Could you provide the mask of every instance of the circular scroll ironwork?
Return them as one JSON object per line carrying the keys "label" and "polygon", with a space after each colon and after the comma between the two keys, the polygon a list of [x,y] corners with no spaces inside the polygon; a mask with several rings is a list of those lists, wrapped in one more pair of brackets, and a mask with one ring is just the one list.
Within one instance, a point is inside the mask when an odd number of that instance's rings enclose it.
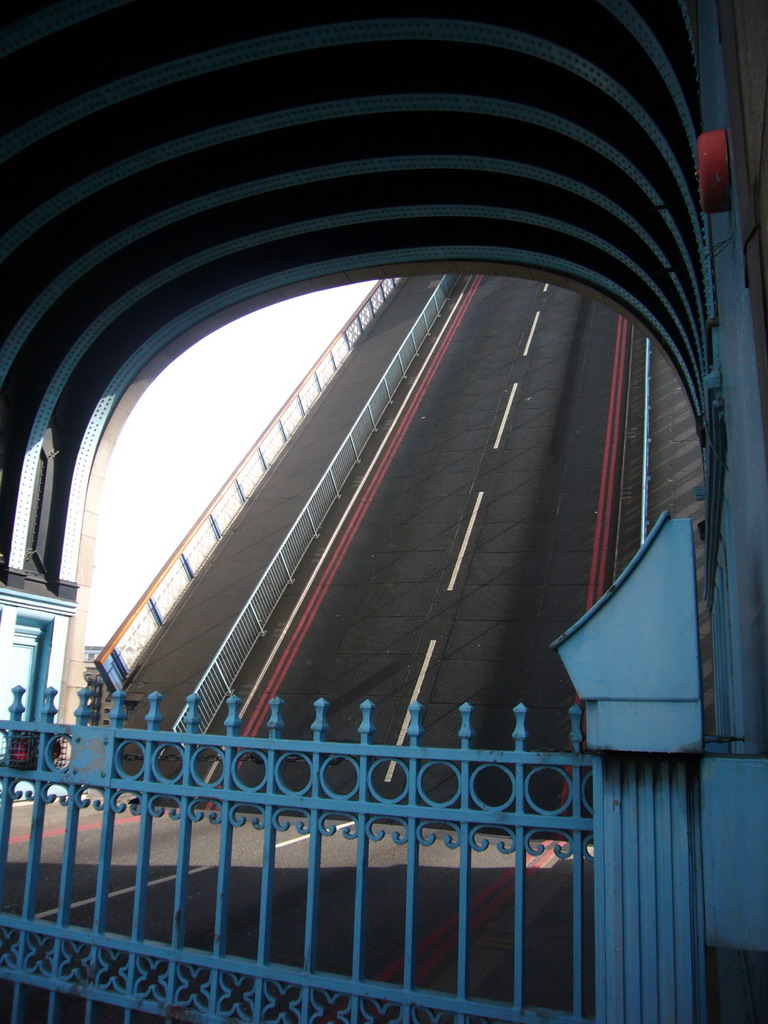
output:
{"label": "circular scroll ironwork", "polygon": [[275,766],[275,776],[274,780],[275,788],[286,794],[293,795],[306,795],[312,786],[313,770],[311,757],[303,753],[282,753],[277,759]]}
{"label": "circular scroll ironwork", "polygon": [[320,770],[320,781],[324,793],[331,798],[349,798],[357,794],[360,789],[360,769],[359,762],[353,757],[339,755],[324,758]]}
{"label": "circular scroll ironwork", "polygon": [[223,764],[224,751],[220,748],[212,746],[204,747],[200,746],[195,749],[191,758],[190,773],[195,785],[215,785],[221,781],[224,769]]}
{"label": "circular scroll ironwork", "polygon": [[530,767],[525,775],[524,786],[525,800],[530,809],[539,814],[546,815],[562,815],[572,806],[573,798],[572,788],[573,782],[571,774],[562,766],[550,764]]}
{"label": "circular scroll ironwork", "polygon": [[514,769],[502,764],[481,764],[473,767],[469,779],[470,794],[475,806],[484,809],[506,810],[513,807],[516,797],[516,785]]}
{"label": "circular scroll ironwork", "polygon": [[263,791],[266,785],[267,773],[267,763],[266,754],[259,750],[249,748],[242,750],[238,750],[234,757],[231,772],[231,782],[236,788],[244,790]]}
{"label": "circular scroll ironwork", "polygon": [[[447,807],[455,805],[461,798],[461,777],[459,768],[455,765],[446,761],[431,760],[423,763],[419,766],[416,779],[416,786],[419,798],[427,805],[433,807]],[[431,797],[427,792],[428,787],[432,792]]]}
{"label": "circular scroll ironwork", "polygon": [[[368,789],[381,803],[398,803],[407,795],[408,787],[408,770],[406,760],[401,758],[389,759],[382,758],[375,761],[370,765],[368,773]],[[389,787],[387,793],[382,790],[383,786]]]}
{"label": "circular scroll ironwork", "polygon": [[131,740],[125,740],[118,743],[115,754],[115,770],[119,777],[130,780],[138,780],[144,776],[144,768],[145,750],[143,744],[137,743]]}
{"label": "circular scroll ironwork", "polygon": [[181,780],[183,776],[183,747],[179,744],[168,744],[155,749],[151,757],[151,766],[152,778],[173,783]]}

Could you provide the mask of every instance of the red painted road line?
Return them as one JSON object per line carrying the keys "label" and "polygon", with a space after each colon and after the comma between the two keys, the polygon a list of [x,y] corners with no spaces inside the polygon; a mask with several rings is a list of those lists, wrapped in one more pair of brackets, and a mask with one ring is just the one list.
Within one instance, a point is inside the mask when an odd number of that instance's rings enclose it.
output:
{"label": "red painted road line", "polygon": [[[416,945],[416,982],[420,983],[431,970],[451,953],[458,944],[457,926],[459,914],[452,914],[439,924]],[[504,870],[496,879],[477,894],[470,903],[470,933],[475,931],[501,906],[513,895],[515,884],[515,867]],[[547,869],[555,860],[554,843],[550,843],[547,852],[535,858],[530,858],[525,870]],[[404,957],[400,956],[392,962],[377,975],[375,980],[385,982],[390,981],[401,973],[404,965]],[[429,956],[423,956],[429,950]]]}
{"label": "red painted road line", "polygon": [[[79,833],[94,830],[100,830],[104,826],[102,821],[92,824],[79,825],[76,832]],[[44,831],[42,837],[44,839],[65,835],[66,833],[66,828],[59,828]],[[114,818],[114,824],[118,825],[130,823],[135,824],[141,820],[140,816],[132,816],[125,818]],[[8,841],[9,844],[26,843],[30,842],[30,835],[25,835],[10,837]]]}
{"label": "red painted road line", "polygon": [[446,350],[479,284],[478,278],[456,314],[456,319],[444,338],[412,401],[409,411],[400,423],[387,451],[356,507],[348,525],[305,609],[297,626],[286,646],[275,670],[270,678],[244,731],[246,736],[259,728],[266,714],[268,701],[278,688],[291,665],[344,556],[407,430]]}
{"label": "red painted road line", "polygon": [[[617,323],[610,395],[605,437],[594,541],[586,601],[587,611],[605,590],[609,582],[605,580],[618,448],[619,430],[625,379],[624,367],[626,363],[628,323],[624,318],[619,317]],[[567,798],[567,782],[563,780],[563,799]],[[575,704],[582,705],[580,696],[576,695]],[[582,727],[585,738],[587,726],[585,722]]]}
{"label": "red painted road line", "polygon": [[407,411],[400,422],[382,459],[359,501],[327,565],[282,653],[277,665],[263,689],[255,708],[243,731],[244,736],[256,734],[268,712],[268,702],[278,690],[293,662],[303,641],[360,525],[414,418],[424,396],[483,278],[477,276],[454,314],[453,320],[413,396]]}
{"label": "red painted road line", "polygon": [[[605,578],[606,572],[618,448],[620,418],[625,381],[624,367],[626,363],[628,323],[620,316],[617,322],[613,367],[603,457],[593,549],[585,610],[590,608],[606,589],[609,581]],[[567,782],[563,780],[563,799],[567,794]],[[586,721],[581,728],[586,739],[587,727]],[[583,704],[580,696],[576,695],[575,702],[579,705]]]}
{"label": "red painted road line", "polygon": [[[417,963],[420,964],[419,957],[424,951],[432,948],[436,942],[445,940],[445,936],[449,933],[455,933],[458,917],[458,913],[447,916],[444,920],[434,927],[430,933],[418,943],[416,949]],[[507,868],[502,871],[498,877],[481,891],[475,895],[470,904],[470,911],[482,904],[484,900],[491,899],[503,885],[505,893],[514,875],[514,868]],[[376,981],[389,981],[402,970],[404,963],[404,957],[400,956],[393,961],[376,976]]]}
{"label": "red painted road line", "polygon": [[623,402],[628,327],[626,319],[620,317],[617,324],[614,358],[598,503],[595,535],[587,594],[587,609],[593,605],[607,585],[606,577],[612,508],[613,504],[620,432],[621,411]]}

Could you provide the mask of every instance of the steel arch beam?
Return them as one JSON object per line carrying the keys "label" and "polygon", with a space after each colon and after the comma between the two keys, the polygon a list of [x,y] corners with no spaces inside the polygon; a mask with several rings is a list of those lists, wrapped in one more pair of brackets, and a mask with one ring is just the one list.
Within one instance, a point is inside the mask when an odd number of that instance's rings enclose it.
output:
{"label": "steel arch beam", "polygon": [[177,0],[170,0],[159,15],[120,0],[65,0],[0,28],[0,80],[15,97],[0,127],[0,183],[15,200],[0,217],[0,285],[9,298],[0,312],[0,547],[14,572],[24,575],[41,440],[49,429],[59,438],[45,564],[46,587],[72,575],[78,506],[98,439],[113,406],[142,366],[218,310],[315,278],[411,263],[526,266],[601,293],[655,333],[675,359],[696,408],[702,409],[703,379],[709,368],[706,322],[713,309],[708,252],[696,195],[693,155],[699,121],[690,28],[682,4],[662,13],[647,0],[582,0],[549,14],[531,6],[502,13],[448,8],[440,18],[414,17],[409,7],[370,19],[319,11],[313,24],[296,12],[273,9],[204,18]]}

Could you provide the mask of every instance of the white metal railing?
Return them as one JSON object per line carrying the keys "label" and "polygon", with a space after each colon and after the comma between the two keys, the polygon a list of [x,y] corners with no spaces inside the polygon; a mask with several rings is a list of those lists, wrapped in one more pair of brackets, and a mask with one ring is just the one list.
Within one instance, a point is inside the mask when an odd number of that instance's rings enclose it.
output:
{"label": "white metal railing", "polygon": [[303,380],[298,388],[262,434],[126,618],[96,659],[98,667],[116,685],[122,685],[179,600],[304,418],[397,286],[399,277],[380,280]]}
{"label": "white metal railing", "polygon": [[[265,624],[288,585],[292,582],[293,574],[317,533],[320,525],[339,496],[341,487],[358,461],[363,448],[374,432],[394,393],[421,347],[459,275],[446,275],[441,280],[389,365],[364,408],[266,570],[195,689],[199,697],[199,712],[203,730],[208,728],[217,712],[232,691],[234,681],[256,643],[265,631]],[[173,727],[178,731],[184,727],[185,709]]]}

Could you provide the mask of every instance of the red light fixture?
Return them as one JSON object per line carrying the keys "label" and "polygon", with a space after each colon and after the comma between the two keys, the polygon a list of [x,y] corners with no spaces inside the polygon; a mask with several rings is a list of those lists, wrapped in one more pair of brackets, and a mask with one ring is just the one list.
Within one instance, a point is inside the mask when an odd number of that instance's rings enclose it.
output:
{"label": "red light fixture", "polygon": [[700,135],[697,142],[699,195],[701,207],[704,213],[711,214],[730,210],[730,179],[726,130],[721,129],[706,132]]}

